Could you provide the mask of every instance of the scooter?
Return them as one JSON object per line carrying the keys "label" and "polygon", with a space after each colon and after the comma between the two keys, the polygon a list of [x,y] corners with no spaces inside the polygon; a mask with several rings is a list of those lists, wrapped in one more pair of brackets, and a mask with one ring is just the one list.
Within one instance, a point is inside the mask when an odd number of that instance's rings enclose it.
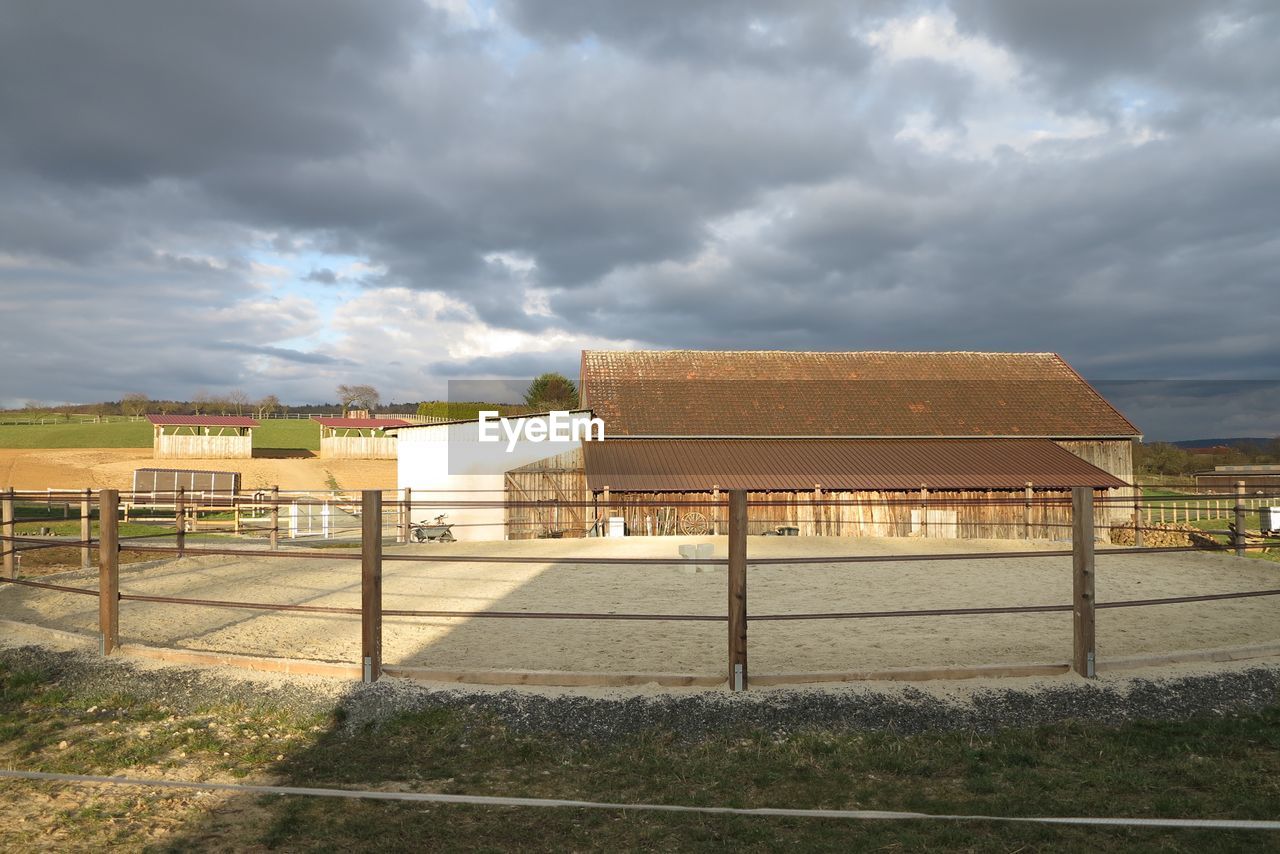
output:
{"label": "scooter", "polygon": [[445,523],[446,514],[440,514],[430,523],[411,524],[411,537],[414,542],[453,542],[457,540],[451,532],[452,523]]}

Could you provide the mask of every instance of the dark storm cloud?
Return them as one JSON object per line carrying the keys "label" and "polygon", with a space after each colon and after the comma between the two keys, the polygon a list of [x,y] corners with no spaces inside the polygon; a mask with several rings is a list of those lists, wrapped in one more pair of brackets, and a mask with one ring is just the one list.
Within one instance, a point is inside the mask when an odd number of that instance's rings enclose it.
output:
{"label": "dark storm cloud", "polygon": [[[0,0],[0,309],[17,321],[0,341],[6,366],[43,347],[53,353],[37,378],[8,370],[0,383],[0,400],[115,397],[143,383],[156,395],[236,387],[301,399],[326,397],[336,383],[577,371],[573,343],[540,354],[527,349],[548,334],[676,347],[1056,350],[1093,378],[1266,378],[1280,358],[1274,327],[1280,227],[1280,12],[1262,0],[1061,3],[1017,0],[847,4],[565,2],[509,0],[468,15],[420,2],[34,3]],[[419,314],[475,337],[455,358],[447,341],[409,365],[375,318],[339,316],[359,289],[368,295],[434,291],[448,298]],[[1188,423],[1183,399],[1160,405],[1135,396],[1162,423]],[[522,342],[485,351],[474,322]],[[398,315],[385,321],[417,343],[434,332]],[[395,398],[442,395],[436,386],[395,388]],[[403,296],[387,296],[375,311],[408,313]],[[1236,408],[1264,424],[1257,393]]]}

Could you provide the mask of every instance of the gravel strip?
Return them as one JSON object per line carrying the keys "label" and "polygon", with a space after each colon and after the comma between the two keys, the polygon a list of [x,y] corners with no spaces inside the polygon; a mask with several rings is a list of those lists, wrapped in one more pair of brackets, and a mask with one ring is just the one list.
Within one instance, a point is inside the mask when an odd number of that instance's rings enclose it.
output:
{"label": "gravel strip", "polygon": [[448,709],[495,716],[514,731],[603,740],[651,730],[670,731],[690,740],[728,730],[759,730],[776,733],[812,728],[891,731],[902,735],[935,730],[992,731],[1007,727],[1026,727],[1081,719],[1114,726],[1132,720],[1179,720],[1259,709],[1280,702],[1280,667],[1266,666],[1156,680],[1127,679],[1120,686],[1078,683],[1034,688],[983,688],[963,697],[949,698],[908,686],[890,690],[844,686],[825,689],[774,689],[738,695],[715,691],[672,693],[553,693],[485,688],[441,688],[389,677],[371,686],[318,678],[250,678],[231,670],[148,666],[76,652],[59,652],[33,646],[0,649],[0,662],[12,668],[45,670],[66,690],[99,694],[122,693],[156,701],[176,710],[194,712],[238,698],[305,715],[338,710],[347,730],[375,724],[401,712]]}

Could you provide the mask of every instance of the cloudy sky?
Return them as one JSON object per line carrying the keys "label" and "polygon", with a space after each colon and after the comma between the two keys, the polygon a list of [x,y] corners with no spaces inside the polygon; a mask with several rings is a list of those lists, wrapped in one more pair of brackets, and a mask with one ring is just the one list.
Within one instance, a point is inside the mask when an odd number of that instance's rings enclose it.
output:
{"label": "cloudy sky", "polygon": [[[133,391],[178,398],[235,388],[297,402],[330,399],[337,383],[370,382],[397,401],[444,396],[449,378],[528,376],[547,368],[575,374],[581,347],[1057,350],[1091,380],[1270,380],[1280,375],[1280,7],[1269,1],[952,0],[948,3],[568,0],[292,0],[0,2],[0,404],[102,400]],[[1274,397],[1253,386],[1231,406],[1167,394],[1136,417],[1156,437],[1280,432]]]}

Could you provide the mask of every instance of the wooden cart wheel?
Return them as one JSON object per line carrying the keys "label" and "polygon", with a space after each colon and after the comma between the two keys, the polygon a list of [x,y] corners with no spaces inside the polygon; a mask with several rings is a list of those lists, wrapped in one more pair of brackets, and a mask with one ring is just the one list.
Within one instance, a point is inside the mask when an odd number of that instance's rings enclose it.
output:
{"label": "wooden cart wheel", "polygon": [[688,535],[702,535],[707,534],[710,530],[710,526],[706,515],[699,511],[691,511],[684,514],[680,520],[680,529],[683,534]]}

